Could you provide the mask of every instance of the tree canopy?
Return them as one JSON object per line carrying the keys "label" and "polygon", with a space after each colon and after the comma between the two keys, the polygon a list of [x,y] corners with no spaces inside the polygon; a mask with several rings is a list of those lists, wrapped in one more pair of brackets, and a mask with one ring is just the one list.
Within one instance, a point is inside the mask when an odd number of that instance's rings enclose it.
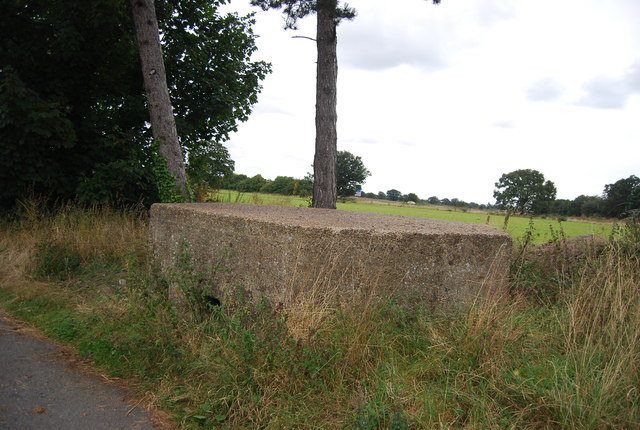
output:
{"label": "tree canopy", "polygon": [[348,151],[337,151],[337,189],[338,195],[343,197],[352,196],[355,194],[357,185],[362,185],[365,181],[367,177],[371,176],[370,172],[364,165],[360,156],[356,156]]}
{"label": "tree canopy", "polygon": [[530,212],[537,213],[545,212],[546,208],[545,205],[554,200],[556,196],[556,188],[552,181],[545,181],[544,175],[536,170],[526,169],[521,169],[502,175],[498,182],[495,183],[496,188],[493,195],[497,204],[502,208],[522,214]]}
{"label": "tree canopy", "polygon": [[[75,199],[92,202],[117,199],[123,202],[152,201],[157,198],[153,176],[151,136],[130,8],[126,2],[103,0],[88,0],[81,2],[56,2],[44,0],[13,0],[4,3],[4,12],[0,16],[0,178],[4,186],[0,192],[0,207],[12,207],[16,198],[29,192],[47,195],[52,198]],[[156,3],[168,83],[182,148],[188,155],[217,154],[216,145],[224,141],[240,121],[246,121],[260,89],[260,82],[270,70],[266,63],[249,61],[256,48],[251,18],[234,15],[219,16],[217,9],[224,0],[168,0]]]}
{"label": "tree canopy", "polygon": [[402,194],[399,190],[393,189],[386,191],[386,196],[388,200],[395,201],[399,201],[402,195]]}
{"label": "tree canopy", "polygon": [[603,194],[605,215],[611,217],[623,217],[629,215],[629,211],[640,210],[640,178],[634,175],[632,175],[625,179],[621,179],[612,184],[605,185]]}

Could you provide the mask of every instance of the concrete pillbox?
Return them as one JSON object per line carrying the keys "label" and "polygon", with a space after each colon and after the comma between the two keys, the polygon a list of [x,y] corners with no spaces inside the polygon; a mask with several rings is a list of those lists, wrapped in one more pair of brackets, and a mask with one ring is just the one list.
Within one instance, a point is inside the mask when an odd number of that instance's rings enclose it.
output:
{"label": "concrete pillbox", "polygon": [[166,274],[174,269],[176,253],[180,246],[187,246],[193,263],[214,295],[221,298],[230,292],[239,289],[254,299],[265,297],[273,302],[286,302],[296,295],[313,290],[315,295],[329,289],[348,301],[349,295],[366,291],[407,301],[413,305],[441,308],[467,303],[491,291],[501,291],[506,284],[511,250],[511,238],[505,233],[487,225],[350,211],[224,203],[196,204],[154,204],[151,209],[150,234],[154,257]]}

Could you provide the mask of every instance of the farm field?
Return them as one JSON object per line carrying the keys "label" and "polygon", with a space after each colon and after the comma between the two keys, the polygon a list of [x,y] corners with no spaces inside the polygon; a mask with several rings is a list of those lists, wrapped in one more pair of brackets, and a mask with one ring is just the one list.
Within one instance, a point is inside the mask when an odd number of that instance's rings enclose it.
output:
{"label": "farm field", "polygon": [[[595,234],[605,238],[610,235],[613,227],[613,222],[599,222],[573,219],[559,222],[556,218],[533,218],[510,215],[505,230],[505,215],[494,211],[486,211],[472,210],[468,211],[458,210],[444,206],[424,205],[418,205],[412,206],[400,203],[362,199],[355,199],[355,201],[336,204],[338,210],[344,210],[418,217],[474,223],[487,224],[499,229],[503,229],[515,239],[522,238],[532,224],[532,242],[537,243],[544,243],[563,236],[568,238],[588,234]],[[310,199],[294,196],[288,196],[254,193],[239,193],[235,191],[221,190],[211,196],[214,201],[302,207],[307,207]]]}

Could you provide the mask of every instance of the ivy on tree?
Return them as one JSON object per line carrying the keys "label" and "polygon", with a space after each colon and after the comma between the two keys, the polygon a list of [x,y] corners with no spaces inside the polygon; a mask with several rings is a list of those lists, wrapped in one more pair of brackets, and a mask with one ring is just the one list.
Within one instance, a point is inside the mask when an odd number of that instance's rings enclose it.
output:
{"label": "ivy on tree", "polygon": [[166,79],[166,75],[154,2],[153,0],[130,0],[138,48],[152,131],[154,137],[158,142],[158,154],[166,160],[166,166],[174,179],[174,192],[182,197],[185,201],[189,201],[189,195],[183,157],[180,146]]}

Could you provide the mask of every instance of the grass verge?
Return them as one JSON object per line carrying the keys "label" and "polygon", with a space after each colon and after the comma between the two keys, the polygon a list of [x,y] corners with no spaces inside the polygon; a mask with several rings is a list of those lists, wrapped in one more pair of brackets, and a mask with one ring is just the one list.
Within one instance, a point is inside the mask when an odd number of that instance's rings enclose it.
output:
{"label": "grass verge", "polygon": [[437,315],[406,310],[375,294],[357,296],[347,302],[332,295],[330,286],[321,285],[279,307],[262,302],[225,301],[225,306],[176,310],[166,302],[167,286],[148,265],[145,252],[146,222],[140,211],[119,212],[108,208],[81,209],[66,207],[48,215],[32,204],[17,221],[3,223],[0,229],[0,305],[52,337],[75,346],[81,354],[109,374],[128,379],[157,406],[170,412],[180,428],[353,428],[357,429],[506,428],[637,428],[640,424],[640,293],[640,251],[637,225],[620,231],[604,249],[570,271],[550,272],[544,276],[555,276],[553,299],[534,300],[523,293],[530,280],[525,271],[514,277],[511,294],[480,303],[456,314]]}

